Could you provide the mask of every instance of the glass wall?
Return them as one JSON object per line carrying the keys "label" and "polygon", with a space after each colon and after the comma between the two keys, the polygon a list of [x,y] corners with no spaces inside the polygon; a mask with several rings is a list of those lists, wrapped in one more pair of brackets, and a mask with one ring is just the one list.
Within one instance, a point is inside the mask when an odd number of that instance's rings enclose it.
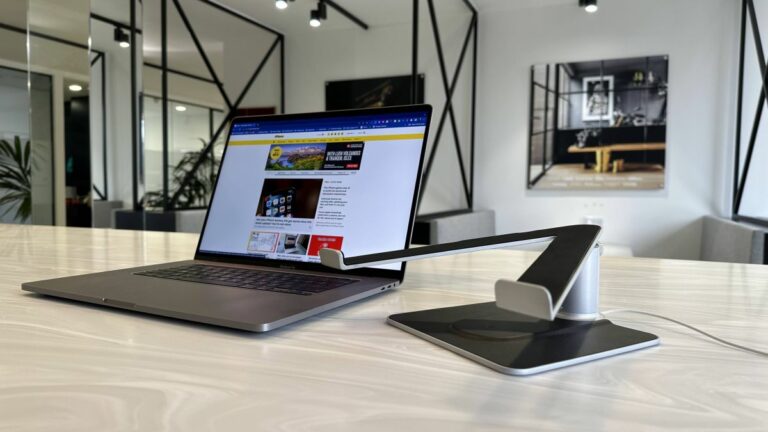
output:
{"label": "glass wall", "polygon": [[[142,204],[148,212],[146,218],[155,220],[157,229],[198,231],[201,227],[205,209],[209,202],[227,134],[228,115],[250,114],[254,109],[261,113],[273,113],[279,110],[280,90],[277,71],[280,65],[275,47],[278,36],[256,25],[248,13],[232,13],[204,2],[167,2],[165,35],[168,54],[163,58],[163,17],[161,0],[143,0],[143,56],[142,139],[145,182]],[[164,118],[163,97],[167,100]],[[167,64],[164,77],[163,61]],[[187,225],[187,219],[195,222]]]}
{"label": "glass wall", "polygon": [[[144,188],[141,151],[141,101],[139,97],[142,86],[142,2],[137,0],[91,0],[90,5],[90,21],[91,51],[90,72],[91,84],[91,167],[93,191],[93,226],[132,229],[143,229],[145,225],[141,202]],[[135,36],[131,30],[132,21],[135,25]]]}
{"label": "glass wall", "polygon": [[[15,103],[13,97],[2,98],[2,109],[16,112],[2,114],[13,126],[3,128],[2,137],[30,141],[31,171],[40,170],[30,181],[32,215],[28,222],[124,228],[148,229],[147,218],[183,210],[200,215],[210,196],[212,178],[223,151],[229,117],[273,113],[320,111],[329,106],[329,84],[341,82],[395,82],[411,73],[410,0],[399,0],[386,7],[401,10],[403,19],[387,27],[373,21],[367,30],[333,10],[319,29],[304,25],[312,5],[298,2],[286,11],[278,11],[271,2],[250,2],[228,8],[206,1],[114,0],[4,0],[0,6],[0,66],[6,68],[2,90],[23,97],[23,83],[28,80],[27,104]],[[462,2],[438,2],[435,13],[441,29],[445,72],[439,64],[429,15],[424,8],[420,25],[418,100],[434,104],[438,116],[446,102],[446,87],[455,82],[453,112],[446,118],[422,212],[462,207],[466,205],[457,163],[468,169],[472,43],[459,67],[459,59],[472,16]],[[364,20],[374,20],[384,7],[371,4],[355,12]],[[302,41],[290,47],[289,58],[282,38]],[[391,58],[382,59],[379,52],[399,47]],[[25,111],[32,113],[21,123],[11,118]],[[176,222],[153,226],[158,229],[178,229]],[[161,17],[161,4],[167,5],[166,32]],[[399,85],[400,95],[410,102],[410,91]],[[13,76],[12,70],[29,73],[26,79]],[[453,197],[446,201],[432,200],[429,196]],[[32,30],[27,59],[27,30]],[[167,45],[167,58],[163,58],[163,39]]]}
{"label": "glass wall", "polygon": [[[53,73],[46,68],[28,65],[26,33],[29,4],[28,0],[10,0],[0,3],[0,22],[4,26],[0,30],[0,223],[23,223],[50,224],[54,223],[52,132]],[[30,40],[30,51],[40,43],[40,38],[32,36]]]}
{"label": "glass wall", "polygon": [[32,203],[30,144],[29,124],[28,120],[29,110],[29,94],[27,90],[27,71],[4,67],[0,67],[0,223],[31,223]]}
{"label": "glass wall", "polygon": [[[163,175],[168,174],[170,192],[175,193],[184,179],[185,174],[191,170],[218,126],[221,122],[224,114],[220,109],[171,100],[168,103],[168,170],[164,172],[162,164],[163,152],[162,141],[162,99],[154,96],[143,96],[144,142],[144,156],[146,163],[145,179],[146,191],[144,204],[147,209],[163,209]],[[210,155],[206,155],[194,178],[196,185],[183,193],[176,208],[191,209],[207,207],[214,180],[223,149],[221,145]]]}
{"label": "glass wall", "polygon": [[66,2],[51,0],[28,0],[28,66],[30,73],[30,128],[32,183],[32,222],[74,226],[91,226],[89,115],[89,68],[88,26],[89,0],[70,0]]}

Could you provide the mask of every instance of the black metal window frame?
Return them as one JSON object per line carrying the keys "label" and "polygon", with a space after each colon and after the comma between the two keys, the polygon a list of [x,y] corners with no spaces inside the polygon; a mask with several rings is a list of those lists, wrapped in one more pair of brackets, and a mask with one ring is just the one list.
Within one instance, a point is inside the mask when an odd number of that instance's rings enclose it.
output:
{"label": "black metal window frame", "polygon": [[[531,66],[530,77],[529,128],[528,161],[526,171],[526,176],[529,189],[533,187],[546,173],[553,163],[547,164],[547,140],[550,136],[554,145],[554,141],[558,127],[559,120],[558,111],[560,104],[560,100],[559,85],[561,64],[554,64],[554,90],[550,86],[550,77],[552,64],[545,64],[545,79],[543,84],[536,81],[535,76],[535,70],[536,66]],[[533,179],[531,179],[531,171],[533,156],[532,152],[534,136],[542,135],[542,162],[541,160],[542,171]],[[534,130],[535,95],[536,87],[544,92],[544,107],[543,114],[542,129],[538,131]],[[554,101],[552,126],[549,123],[549,108],[550,94]]]}
{"label": "black metal window frame", "polygon": [[[96,55],[91,61],[91,67],[100,62],[102,81],[101,89],[102,121],[102,167],[104,182],[102,191],[94,183],[93,188],[99,199],[107,201],[109,196],[108,189],[109,184],[108,154],[107,119],[106,84],[107,79],[105,62],[106,60],[106,53],[95,49],[91,49]],[[130,31],[131,25],[107,17],[96,13],[91,13],[89,18],[117,27]],[[196,80],[210,84],[217,83],[212,79],[187,72],[171,68],[167,68],[168,73]],[[154,69],[163,70],[162,66],[144,60],[141,65]],[[142,29],[136,27],[135,34],[142,34]],[[76,45],[86,50],[88,47],[84,45]]]}
{"label": "black metal window frame", "polygon": [[92,186],[93,191],[97,194],[100,200],[108,200],[108,158],[107,154],[108,150],[107,139],[107,112],[106,89],[106,53],[93,51],[97,54],[91,59],[90,66],[92,69],[96,63],[100,63],[101,85],[101,93],[100,97],[101,109],[102,147],[102,164],[103,186],[103,191],[99,190],[95,183]]}
{"label": "black metal window frame", "polygon": [[[422,177],[421,186],[422,193],[418,196],[417,211],[420,208],[443,131],[447,119],[450,118],[450,124],[459,165],[462,185],[465,199],[467,204],[466,208],[461,210],[474,210],[474,168],[476,125],[476,91],[478,32],[479,13],[470,0],[462,0],[471,14],[471,20],[465,36],[456,66],[450,79],[448,75],[440,31],[433,0],[426,0],[431,26],[439,63],[443,90],[446,98],[437,126],[432,146],[429,152]],[[472,44],[472,68],[471,85],[469,174],[466,171],[453,104],[453,97],[464,63],[470,40]],[[419,76],[418,67],[419,0],[413,0],[412,7],[412,45],[411,102],[415,104],[417,100]]]}
{"label": "black metal window frame", "polygon": [[[278,51],[279,58],[280,100],[280,112],[285,113],[285,39],[284,34],[237,10],[211,0],[196,0],[221,12],[266,31],[276,37],[234,102],[224,90],[223,85],[206,54],[198,37],[179,0],[161,0],[161,65],[141,62],[145,66],[161,70],[161,87],[163,103],[162,125],[163,135],[163,210],[175,210],[175,205],[195,174],[213,148],[215,143],[224,131],[258,76],[274,52]],[[215,130],[192,168],[183,179],[175,193],[171,196],[168,175],[168,77],[169,73],[203,81],[216,85],[228,109],[226,116]],[[180,17],[209,73],[209,78],[173,69],[168,66],[168,44],[167,29],[169,1],[173,2],[174,7]],[[137,54],[137,43],[130,43],[131,63],[131,97],[132,127],[131,131],[132,153],[132,195],[134,211],[144,211],[139,196],[140,153],[141,149],[139,125],[140,93],[138,89]],[[100,16],[91,17],[129,30],[131,41],[136,41],[136,35],[143,31],[137,27],[136,2],[141,0],[130,0],[130,22],[125,24]]]}
{"label": "black metal window frame", "polygon": [[[231,101],[207,56],[198,37],[179,0],[161,0],[161,20],[162,42],[161,47],[163,83],[163,99],[167,100],[167,6],[168,1],[172,1],[194,43],[199,54],[228,107],[229,111],[204,148],[194,166],[185,176],[176,192],[170,197],[169,192],[168,175],[164,173],[163,193],[165,210],[173,210],[179,198],[195,174],[213,148],[215,143],[226,128],[228,123],[232,119],[243,100],[269,59],[279,46],[280,76],[280,112],[285,113],[284,44],[285,36],[280,32],[265,25],[245,14],[216,2],[209,0],[197,0],[231,16],[253,25],[274,35],[275,39],[234,102]],[[164,103],[163,128],[164,170],[167,170],[168,132],[168,123],[167,103]]]}
{"label": "black metal window frame", "polygon": [[[742,201],[746,188],[755,148],[768,92],[768,64],[766,60],[755,7],[753,0],[742,0],[740,32],[739,63],[735,142],[734,153],[733,197],[732,208],[732,220],[741,221],[768,227],[768,217],[751,216],[740,214]],[[753,36],[757,58],[760,70],[761,86],[759,99],[751,129],[743,170],[741,164],[741,154],[742,138],[741,129],[743,122],[743,115],[746,36],[748,22]]]}

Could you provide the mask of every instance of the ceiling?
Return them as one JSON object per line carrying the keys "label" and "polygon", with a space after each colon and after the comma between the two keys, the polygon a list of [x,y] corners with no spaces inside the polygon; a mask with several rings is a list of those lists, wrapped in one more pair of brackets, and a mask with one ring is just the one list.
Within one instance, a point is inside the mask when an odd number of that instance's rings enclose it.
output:
{"label": "ceiling", "polygon": [[[29,22],[33,30],[81,43],[87,43],[89,28],[83,20],[90,8],[91,12],[125,23],[129,22],[130,2],[125,0],[20,0],[2,0],[0,21],[23,27],[26,2],[29,2]],[[214,0],[223,5],[240,12],[268,26],[288,35],[301,35],[343,29],[358,29],[357,25],[329,6],[327,19],[319,29],[310,28],[308,24],[309,13],[317,4],[317,0],[291,0],[286,10],[275,9],[274,0]],[[412,15],[412,0],[335,0],[335,2],[348,10],[373,28],[410,23]],[[573,5],[576,0],[469,0],[481,11],[567,5]],[[435,2],[438,18],[448,15],[468,15],[468,9],[463,0],[440,0]],[[141,6],[152,10],[152,3],[158,4],[158,0],[142,0],[137,11],[139,24],[143,19],[159,22],[158,13],[142,13]],[[175,41],[188,37],[184,29],[170,28],[171,39]],[[204,4],[197,0],[179,0],[184,8],[198,7]],[[423,0],[420,4],[420,19],[428,20],[428,8]],[[203,6],[210,10],[210,18],[215,20],[217,15],[226,15],[209,6]],[[174,9],[173,2],[169,1],[170,10]]]}
{"label": "ceiling", "polygon": [[[246,13],[284,33],[354,28],[359,28],[354,23],[328,6],[328,17],[320,29],[311,29],[308,25],[310,11],[316,7],[318,0],[296,0],[289,2],[289,7],[284,10],[276,10],[274,0],[221,0],[221,2]],[[368,24],[373,27],[401,24],[410,22],[412,14],[412,0],[335,0],[335,2]],[[440,13],[469,13],[462,0],[441,0],[435,3]],[[427,16],[426,2],[422,2],[421,14],[423,18]]]}
{"label": "ceiling", "polygon": [[[0,21],[9,22],[15,16],[14,25],[23,26],[23,22],[18,22],[24,15],[26,2],[29,2],[29,22],[32,30],[84,44],[88,43],[89,33],[94,32],[93,48],[108,51],[114,43],[111,36],[112,26],[91,20],[90,27],[86,19],[89,11],[126,24],[130,22],[130,1],[124,0],[2,0]],[[265,52],[273,39],[271,34],[230,16],[199,0],[179,0],[189,17],[216,69],[223,70],[226,57],[237,51],[229,47],[246,42],[251,53]],[[323,32],[342,30],[365,31],[329,6],[328,18],[319,29],[308,26],[309,11],[316,7],[318,0],[291,0],[286,10],[278,10],[273,0],[214,0],[284,34],[289,38],[299,39]],[[334,0],[371,26],[371,31],[375,31],[377,27],[403,25],[411,22],[413,0]],[[208,75],[194,44],[175,9],[174,1],[169,0],[169,55],[171,67],[200,75]],[[143,0],[137,3],[139,27],[144,29],[143,52],[145,60],[160,64],[160,35],[159,0]],[[505,9],[574,5],[577,0],[469,0],[482,12]],[[469,17],[469,10],[463,0],[440,0],[434,2],[439,21],[450,16]],[[423,22],[429,19],[428,3],[420,1],[420,18]],[[254,62],[259,60],[255,57],[242,60]]]}
{"label": "ceiling", "polygon": [[[29,1],[29,13],[30,25],[35,29],[52,35],[77,41],[86,40],[88,29],[81,21],[90,6],[91,12],[128,24],[130,16],[130,2],[125,0],[69,0],[65,2],[58,0],[2,0],[0,21],[24,27],[25,2]],[[280,11],[275,8],[273,0],[214,0],[219,3],[253,18],[258,21],[283,33],[289,33],[297,31],[324,31],[359,27],[329,6],[327,19],[319,29],[310,29],[308,25],[309,12],[316,7],[317,0],[292,0],[288,9]],[[412,7],[412,0],[335,0],[335,2],[355,15],[372,27],[407,23],[411,21]],[[463,0],[441,0],[435,3],[438,14],[467,14],[468,10]],[[481,10],[485,4],[494,7],[511,3],[529,3],[533,0],[472,0]],[[186,8],[198,3],[196,0],[180,0],[181,5]],[[421,17],[426,20],[427,12],[426,3],[422,2]],[[142,17],[141,4],[137,12],[140,22]],[[562,0],[534,0],[539,2],[564,1]],[[154,15],[144,14],[144,18],[158,18]],[[173,9],[173,2],[169,1],[170,8]]]}
{"label": "ceiling", "polygon": [[89,36],[88,19],[87,19],[90,9],[90,0],[68,0],[63,2],[59,0],[29,0],[28,18],[30,30],[38,31],[50,35],[81,43],[86,44]]}
{"label": "ceiling", "polygon": [[[266,53],[275,36],[270,33],[229,15],[199,0],[180,0],[181,5],[201,42],[215,69],[221,72],[227,69],[224,64],[227,57],[237,52],[243,52],[242,45],[246,45],[248,53]],[[222,4],[284,34],[289,38],[298,39],[322,32],[341,30],[365,31],[329,6],[327,19],[319,29],[311,28],[308,24],[310,11],[317,6],[317,0],[292,0],[287,10],[277,10],[274,0],[217,0]],[[410,22],[412,14],[412,0],[334,0],[340,5],[370,25],[373,32],[378,27],[406,24]],[[209,76],[193,42],[179,15],[173,2],[169,0],[168,31],[169,63],[172,68],[203,76]],[[140,14],[142,18],[144,60],[156,64],[160,64],[161,46],[160,23],[160,0],[143,0]],[[93,12],[123,23],[129,23],[129,9],[125,0],[99,0],[93,2]],[[469,10],[462,0],[440,0],[434,4],[439,21],[450,15],[469,16]],[[108,49],[114,43],[108,31],[113,26],[100,22],[92,21],[92,30],[99,30],[100,37],[94,37],[93,46],[97,49]],[[246,67],[254,68],[262,55],[242,57],[242,62],[249,63]],[[421,19],[428,19],[427,2],[422,2]]]}

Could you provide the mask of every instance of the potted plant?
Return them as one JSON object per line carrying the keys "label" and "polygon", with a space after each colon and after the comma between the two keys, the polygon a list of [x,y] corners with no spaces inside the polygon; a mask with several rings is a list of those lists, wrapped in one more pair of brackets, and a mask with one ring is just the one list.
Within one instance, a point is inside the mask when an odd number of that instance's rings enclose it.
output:
{"label": "potted plant", "polygon": [[31,163],[31,146],[28,140],[22,144],[20,136],[16,136],[11,144],[8,140],[0,140],[0,206],[6,206],[0,215],[4,216],[15,210],[14,219],[22,223],[27,221],[31,215],[32,206]]}
{"label": "potted plant", "polygon": [[[217,161],[211,150],[203,155],[206,144],[206,140],[200,139],[203,146],[202,150],[186,152],[175,166],[171,167],[172,184],[169,193],[169,197],[174,196],[181,187],[182,183],[189,173],[193,170],[198,159],[203,158],[201,163],[191,176],[186,186],[182,189],[173,210],[181,210],[193,208],[205,207],[215,184]],[[153,191],[145,193],[143,205],[148,208],[164,208],[164,200],[162,191]]]}

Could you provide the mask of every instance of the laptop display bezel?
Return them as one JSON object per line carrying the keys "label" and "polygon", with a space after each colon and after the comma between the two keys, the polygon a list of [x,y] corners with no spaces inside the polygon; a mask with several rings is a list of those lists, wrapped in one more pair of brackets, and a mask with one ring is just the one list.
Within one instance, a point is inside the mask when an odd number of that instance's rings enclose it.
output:
{"label": "laptop display bezel", "polygon": [[[415,112],[427,114],[427,118],[418,167],[418,172],[414,186],[408,228],[403,248],[408,248],[412,235],[422,177],[423,164],[431,121],[432,107],[426,104],[402,106],[362,109],[329,111],[309,113],[234,117],[230,124],[224,150],[219,166],[220,172],[227,156],[232,131],[235,124],[257,120],[276,121],[307,120],[340,117],[368,116],[382,114],[405,114]],[[210,206],[214,201],[216,191],[218,187],[219,176],[217,172],[216,180],[196,249],[195,259],[231,263],[295,269],[371,277],[378,277],[395,279],[402,281],[404,277],[406,264],[402,262],[400,270],[368,268],[344,272],[326,267],[319,263],[301,262],[291,260],[275,259],[254,256],[201,251],[201,246],[210,213]]]}

